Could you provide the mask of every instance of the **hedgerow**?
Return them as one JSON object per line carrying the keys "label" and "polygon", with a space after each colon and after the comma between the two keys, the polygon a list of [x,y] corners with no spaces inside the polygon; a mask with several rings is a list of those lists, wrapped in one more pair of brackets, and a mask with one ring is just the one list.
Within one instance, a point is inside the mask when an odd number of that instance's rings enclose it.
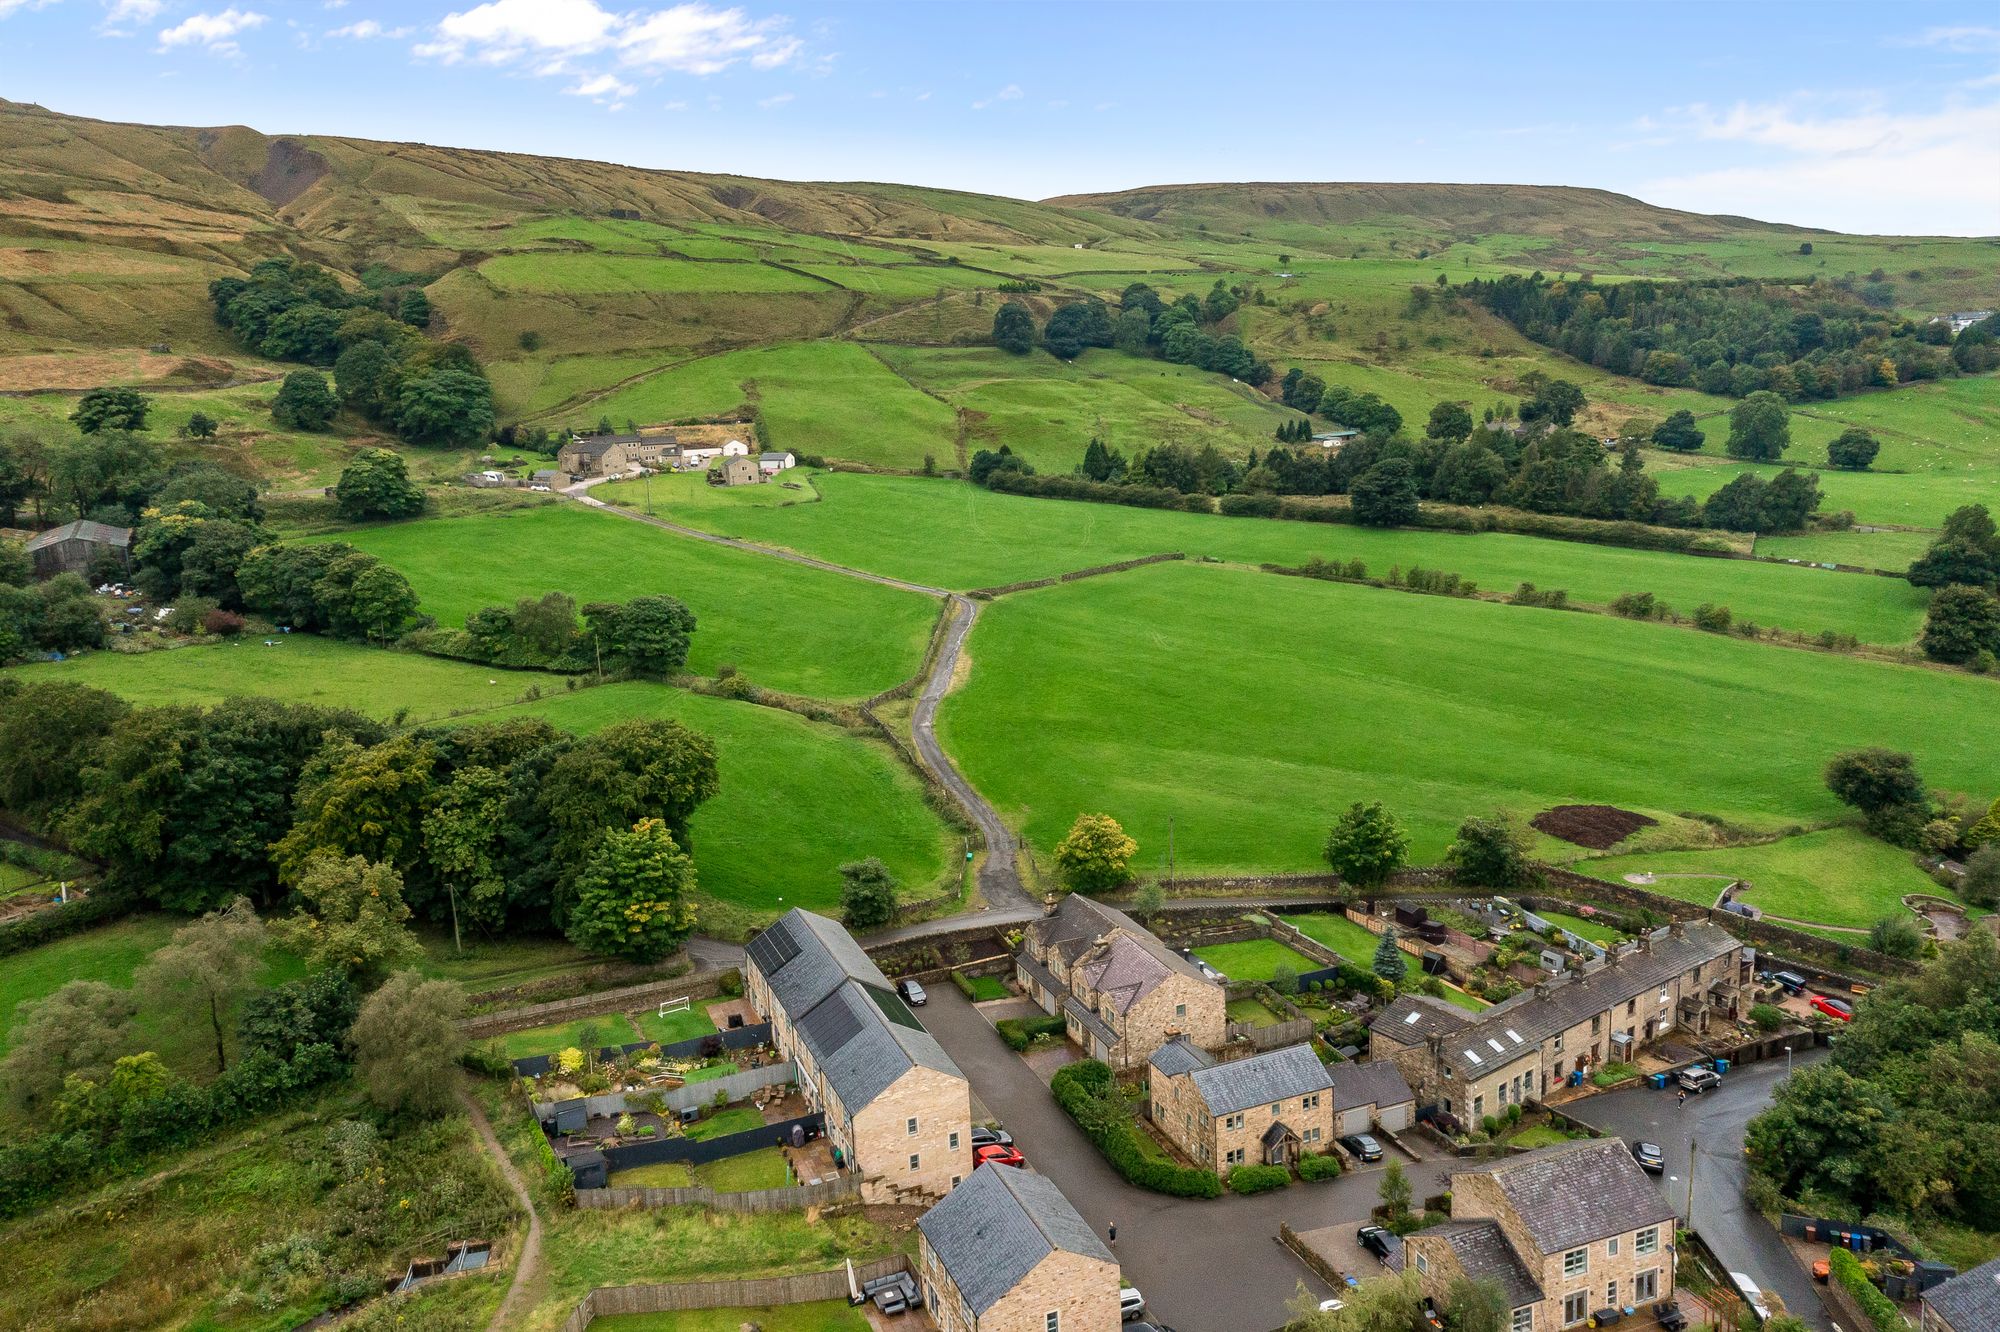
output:
{"label": "hedgerow", "polygon": [[1291,1181],[1291,1174],[1285,1167],[1273,1165],[1245,1165],[1234,1166],[1228,1174],[1228,1184],[1231,1191],[1238,1194],[1249,1195],[1286,1187]]}
{"label": "hedgerow", "polygon": [[1139,1142],[1139,1131],[1132,1121],[1130,1109],[1117,1090],[1108,1065],[1096,1060],[1086,1060],[1065,1066],[1052,1078],[1051,1091],[1058,1103],[1082,1129],[1121,1176],[1134,1185],[1173,1196],[1203,1198],[1220,1197],[1221,1181],[1213,1171],[1181,1166],[1146,1155]]}

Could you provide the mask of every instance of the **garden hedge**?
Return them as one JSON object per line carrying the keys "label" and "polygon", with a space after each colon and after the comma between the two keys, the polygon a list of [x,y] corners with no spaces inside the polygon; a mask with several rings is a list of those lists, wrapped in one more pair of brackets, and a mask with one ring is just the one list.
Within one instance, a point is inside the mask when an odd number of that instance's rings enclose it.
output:
{"label": "garden hedge", "polygon": [[1845,1248],[1833,1248],[1829,1254],[1831,1276],[1856,1302],[1879,1332],[1907,1332],[1908,1325],[1893,1302],[1870,1281],[1859,1260]]}
{"label": "garden hedge", "polygon": [[[1025,1051],[1038,1037],[1061,1035],[1065,1029],[1064,1019],[1054,1015],[1039,1015],[1035,1017],[1004,1019],[994,1025],[1000,1037],[1013,1051]],[[970,998],[969,983],[966,988]]]}
{"label": "garden hedge", "polygon": [[1246,1164],[1233,1167],[1228,1174],[1228,1185],[1231,1191],[1238,1194],[1249,1195],[1286,1187],[1291,1181],[1291,1172],[1283,1166]]}
{"label": "garden hedge", "polygon": [[1336,1178],[1343,1172],[1339,1158],[1331,1153],[1303,1153],[1300,1158],[1298,1168],[1301,1179],[1308,1181]]}
{"label": "garden hedge", "polygon": [[1221,1181],[1213,1171],[1185,1167],[1147,1156],[1139,1142],[1139,1130],[1132,1122],[1129,1107],[1116,1087],[1110,1068],[1099,1060],[1085,1060],[1065,1066],[1052,1078],[1051,1091],[1060,1106],[1068,1113],[1122,1177],[1138,1187],[1178,1197],[1213,1198],[1221,1195]]}

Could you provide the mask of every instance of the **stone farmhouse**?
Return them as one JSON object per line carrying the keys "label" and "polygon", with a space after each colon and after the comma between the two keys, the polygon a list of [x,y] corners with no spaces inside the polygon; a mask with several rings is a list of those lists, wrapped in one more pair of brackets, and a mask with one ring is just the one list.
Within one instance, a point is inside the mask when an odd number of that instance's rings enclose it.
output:
{"label": "stone farmhouse", "polygon": [[1509,1332],[1554,1332],[1580,1326],[1598,1310],[1647,1307],[1672,1295],[1675,1212],[1618,1138],[1563,1144],[1450,1175],[1453,1221],[1413,1233],[1405,1238],[1405,1266],[1415,1271],[1426,1295],[1440,1303],[1457,1277],[1495,1285],[1510,1313]]}
{"label": "stone farmhouse", "polygon": [[768,476],[751,458],[738,456],[725,459],[720,469],[709,474],[712,484],[719,476],[721,486],[733,486],[762,483]]}
{"label": "stone farmhouse", "polygon": [[1026,929],[1016,961],[1017,977],[1024,991],[1048,1013],[1065,1017],[1068,1037],[1091,1056],[1119,1069],[1140,1067],[1168,1040],[1181,1036],[1200,1049],[1218,1049],[1226,1042],[1226,990],[1125,913],[1073,893]]}
{"label": "stone farmhouse", "polygon": [[1370,1027],[1371,1058],[1396,1062],[1422,1104],[1432,1104],[1468,1123],[1540,1097],[1553,1084],[1606,1063],[1630,1060],[1643,1048],[1676,1031],[1704,1034],[1715,1019],[1735,1019],[1746,1014],[1753,988],[1756,954],[1717,926],[1700,922],[1663,927],[1577,972],[1542,982],[1477,1015],[1422,996],[1403,996],[1378,1015]]}
{"label": "stone farmhouse", "polygon": [[918,1271],[926,1303],[939,1332],[1117,1332],[1120,1326],[1120,1269],[1106,1246],[1047,1177],[1009,1166],[986,1164],[919,1219]]}
{"label": "stone farmhouse", "polygon": [[1302,1153],[1328,1151],[1333,1134],[1332,1079],[1308,1044],[1285,1047],[1223,1064],[1182,1037],[1165,1042],[1151,1057],[1149,1071],[1150,1117],[1163,1134],[1194,1162],[1221,1171],[1244,1164],[1295,1166]]}
{"label": "stone farmhouse", "polygon": [[2000,1327],[2000,1258],[1995,1258],[1922,1293],[1920,1332],[1989,1332]]}
{"label": "stone farmhouse", "polygon": [[25,548],[37,578],[50,578],[62,573],[86,574],[99,555],[110,554],[122,565],[127,561],[132,534],[132,529],[86,520],[80,520],[37,533],[26,541]]}
{"label": "stone farmhouse", "polygon": [[801,1087],[812,1106],[825,1114],[827,1137],[847,1163],[862,1171],[865,1201],[900,1204],[943,1197],[970,1172],[970,1091],[965,1077],[845,929],[826,917],[795,909],[761,932],[747,948],[746,998],[771,1023],[774,1046],[797,1067]]}

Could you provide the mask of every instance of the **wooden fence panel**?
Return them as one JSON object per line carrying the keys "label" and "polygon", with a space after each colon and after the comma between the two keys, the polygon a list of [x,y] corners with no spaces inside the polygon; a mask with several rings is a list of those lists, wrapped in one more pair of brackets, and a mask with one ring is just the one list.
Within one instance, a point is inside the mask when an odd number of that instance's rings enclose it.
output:
{"label": "wooden fence panel", "polygon": [[[849,1286],[846,1268],[783,1277],[598,1288],[585,1297],[562,1326],[562,1332],[583,1332],[596,1317],[613,1315],[674,1312],[711,1308],[764,1307],[847,1298]],[[908,1259],[900,1255],[855,1265],[854,1276],[859,1283],[909,1270]]]}

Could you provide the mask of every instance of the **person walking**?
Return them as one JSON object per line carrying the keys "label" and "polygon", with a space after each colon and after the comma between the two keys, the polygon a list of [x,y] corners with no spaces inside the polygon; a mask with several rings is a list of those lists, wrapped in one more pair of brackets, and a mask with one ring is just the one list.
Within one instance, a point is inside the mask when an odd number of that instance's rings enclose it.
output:
{"label": "person walking", "polygon": [[1687,1097],[1687,1093],[1685,1089],[1681,1089],[1678,1093],[1677,1098],[1677,1108],[1684,1107]]}
{"label": "person walking", "polygon": [[1115,1244],[1117,1237],[1117,1223],[1114,1221],[1108,1224],[1108,1238],[1110,1242]]}

